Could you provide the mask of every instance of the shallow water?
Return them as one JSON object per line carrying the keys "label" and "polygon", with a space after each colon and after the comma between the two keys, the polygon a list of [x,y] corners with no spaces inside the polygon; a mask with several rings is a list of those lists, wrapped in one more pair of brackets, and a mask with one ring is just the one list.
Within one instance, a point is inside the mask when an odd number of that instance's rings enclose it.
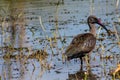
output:
{"label": "shallow water", "polygon": [[[62,54],[65,50],[68,45],[75,35],[82,33],[88,32],[87,17],[90,15],[95,15],[101,18],[102,22],[106,25],[107,28],[113,31],[114,31],[115,27],[119,34],[120,30],[119,25],[120,27],[119,21],[120,22],[120,9],[119,0],[118,3],[114,0],[66,0],[62,2],[62,0],[61,0],[59,4],[57,2],[59,1],[49,0],[50,1],[45,0],[37,1],[39,0],[30,1],[28,0],[24,1],[12,2],[1,0],[0,3],[2,7],[6,10],[8,6],[6,5],[10,4],[10,8],[14,8],[18,10],[18,15],[22,14],[22,18],[25,19],[16,22],[17,25],[15,31],[16,29],[15,36],[15,41],[12,42],[12,40],[11,27],[8,25],[4,25],[4,29],[0,27],[0,37],[1,35],[0,42],[1,47],[0,52],[0,75],[2,80],[78,80],[85,79],[85,75],[80,75],[85,73],[90,75],[87,75],[88,80],[110,80],[113,78],[108,74],[111,70],[116,68],[120,61],[120,49],[119,45],[115,44],[120,40],[118,40],[120,36],[118,34],[118,38],[117,40],[116,36],[108,37],[106,32],[102,29],[101,31],[99,27],[97,27],[97,34],[102,34],[103,32],[106,36],[99,35],[98,38],[106,38],[102,41],[97,40],[97,44],[94,50],[90,56],[90,61],[89,68],[85,57],[84,62],[84,67],[82,72],[80,69],[80,61],[79,59],[68,61],[63,64],[62,58]],[[23,54],[28,55],[32,54],[35,51],[39,49],[43,49],[48,53],[48,57],[40,61],[39,61],[35,58],[27,58],[21,57],[17,59],[11,58],[12,59],[7,59],[3,58],[4,55],[8,53],[12,53],[16,55],[22,52]],[[19,51],[4,50],[4,46],[9,46],[13,44],[15,48],[22,48],[24,47],[29,49],[27,50],[22,49]],[[47,40],[46,37],[53,38],[52,41]],[[10,10],[5,14],[3,15],[7,15]],[[42,26],[44,26],[45,30],[44,32],[44,30]],[[52,49],[50,46],[52,42]],[[45,65],[44,67],[44,63],[46,63],[47,67]],[[54,39],[54,38],[56,36],[57,40]],[[1,21],[1,26],[3,26]],[[50,67],[48,71],[48,66]],[[41,19],[42,25],[40,22]],[[113,22],[117,22],[116,24]],[[118,6],[115,5],[118,4]],[[12,14],[15,15],[15,13]],[[42,64],[43,61],[43,65]]]}

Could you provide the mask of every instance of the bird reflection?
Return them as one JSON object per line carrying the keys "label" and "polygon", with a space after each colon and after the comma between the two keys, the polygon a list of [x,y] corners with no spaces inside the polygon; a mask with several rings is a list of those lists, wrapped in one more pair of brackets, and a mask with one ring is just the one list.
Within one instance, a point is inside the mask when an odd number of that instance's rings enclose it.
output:
{"label": "bird reflection", "polygon": [[81,69],[80,70],[73,74],[68,74],[68,79],[66,80],[97,80],[97,75],[93,74],[89,68],[87,71],[85,71]]}

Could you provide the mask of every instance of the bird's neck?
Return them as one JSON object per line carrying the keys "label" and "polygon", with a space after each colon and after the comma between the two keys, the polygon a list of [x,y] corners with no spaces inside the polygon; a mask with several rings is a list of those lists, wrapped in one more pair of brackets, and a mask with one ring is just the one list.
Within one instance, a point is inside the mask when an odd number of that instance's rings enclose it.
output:
{"label": "bird's neck", "polygon": [[95,37],[96,35],[96,29],[95,24],[88,23],[90,29],[90,33],[94,35]]}

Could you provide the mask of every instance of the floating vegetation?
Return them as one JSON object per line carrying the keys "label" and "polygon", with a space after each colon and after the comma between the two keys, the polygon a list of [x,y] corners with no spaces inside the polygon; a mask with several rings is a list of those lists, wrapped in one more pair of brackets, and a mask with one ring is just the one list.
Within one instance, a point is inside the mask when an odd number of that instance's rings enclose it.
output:
{"label": "floating vegetation", "polygon": [[[43,50],[38,50],[30,54],[30,55],[23,53],[25,49],[25,52],[29,52],[29,49],[27,48],[18,48],[6,47],[2,47],[5,49],[3,50],[10,51],[6,53],[3,57],[4,59],[8,58],[6,59],[11,59],[24,58],[32,59],[45,60],[46,59],[48,55],[47,52],[46,52]],[[16,52],[22,52],[18,54],[13,54]],[[12,54],[11,55],[11,53],[12,53]]]}
{"label": "floating vegetation", "polygon": [[38,50],[36,51],[30,55],[29,56],[28,58],[33,59],[37,59],[41,61],[46,59],[48,57],[48,53],[43,50]]}
{"label": "floating vegetation", "polygon": [[11,47],[13,46],[7,46],[3,47],[0,47],[1,49],[11,51],[19,51],[24,50],[28,51],[30,50],[26,47],[16,48]]}
{"label": "floating vegetation", "polygon": [[[5,59],[14,59],[23,58],[27,55],[23,54],[24,49],[25,50],[25,52],[29,51],[29,49],[25,47],[21,48],[15,48],[8,46],[0,48],[6,53],[3,57]],[[20,53],[18,54],[14,54],[15,52]]]}
{"label": "floating vegetation", "polygon": [[100,59],[104,59],[109,60],[114,58],[114,56],[110,55],[108,56],[100,56]]}
{"label": "floating vegetation", "polygon": [[23,53],[15,55],[13,55],[8,52],[9,53],[7,53],[2,57],[6,60],[7,59],[18,59],[25,58],[27,56],[23,54]]}
{"label": "floating vegetation", "polygon": [[[52,67],[50,63],[49,65],[47,62],[48,53],[46,51],[42,50],[37,50],[33,51],[33,54],[32,52],[29,56],[29,54],[24,54],[29,51],[27,48],[15,48],[15,50],[12,49],[14,48],[5,47],[5,49],[9,50],[9,52],[7,52],[3,57],[3,59],[7,60],[10,59],[25,59],[25,63],[28,59],[36,59],[40,62],[41,66],[45,68],[46,69],[50,69]],[[16,54],[11,54],[10,52],[13,52],[11,53],[18,52],[20,53]],[[24,51],[22,50],[26,49],[25,53],[23,53]],[[8,48],[9,49],[7,49],[7,48]],[[10,50],[11,50],[12,51],[10,51]]]}
{"label": "floating vegetation", "polygon": [[43,67],[45,69],[49,69],[53,66],[47,62],[48,53],[46,51],[42,50],[38,50],[36,51],[30,55],[29,54],[28,59],[37,59],[40,63],[42,68]]}

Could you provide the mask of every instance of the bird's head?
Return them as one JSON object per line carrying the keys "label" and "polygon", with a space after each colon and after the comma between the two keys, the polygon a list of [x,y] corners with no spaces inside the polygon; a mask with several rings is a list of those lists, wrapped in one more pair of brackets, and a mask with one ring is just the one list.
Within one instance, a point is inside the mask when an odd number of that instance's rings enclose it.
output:
{"label": "bird's head", "polygon": [[92,15],[88,17],[88,24],[97,24],[101,26],[102,27],[107,31],[108,35],[110,35],[110,30],[108,30],[105,26],[104,24],[103,26],[103,22],[102,24],[101,19],[96,17],[97,16]]}

